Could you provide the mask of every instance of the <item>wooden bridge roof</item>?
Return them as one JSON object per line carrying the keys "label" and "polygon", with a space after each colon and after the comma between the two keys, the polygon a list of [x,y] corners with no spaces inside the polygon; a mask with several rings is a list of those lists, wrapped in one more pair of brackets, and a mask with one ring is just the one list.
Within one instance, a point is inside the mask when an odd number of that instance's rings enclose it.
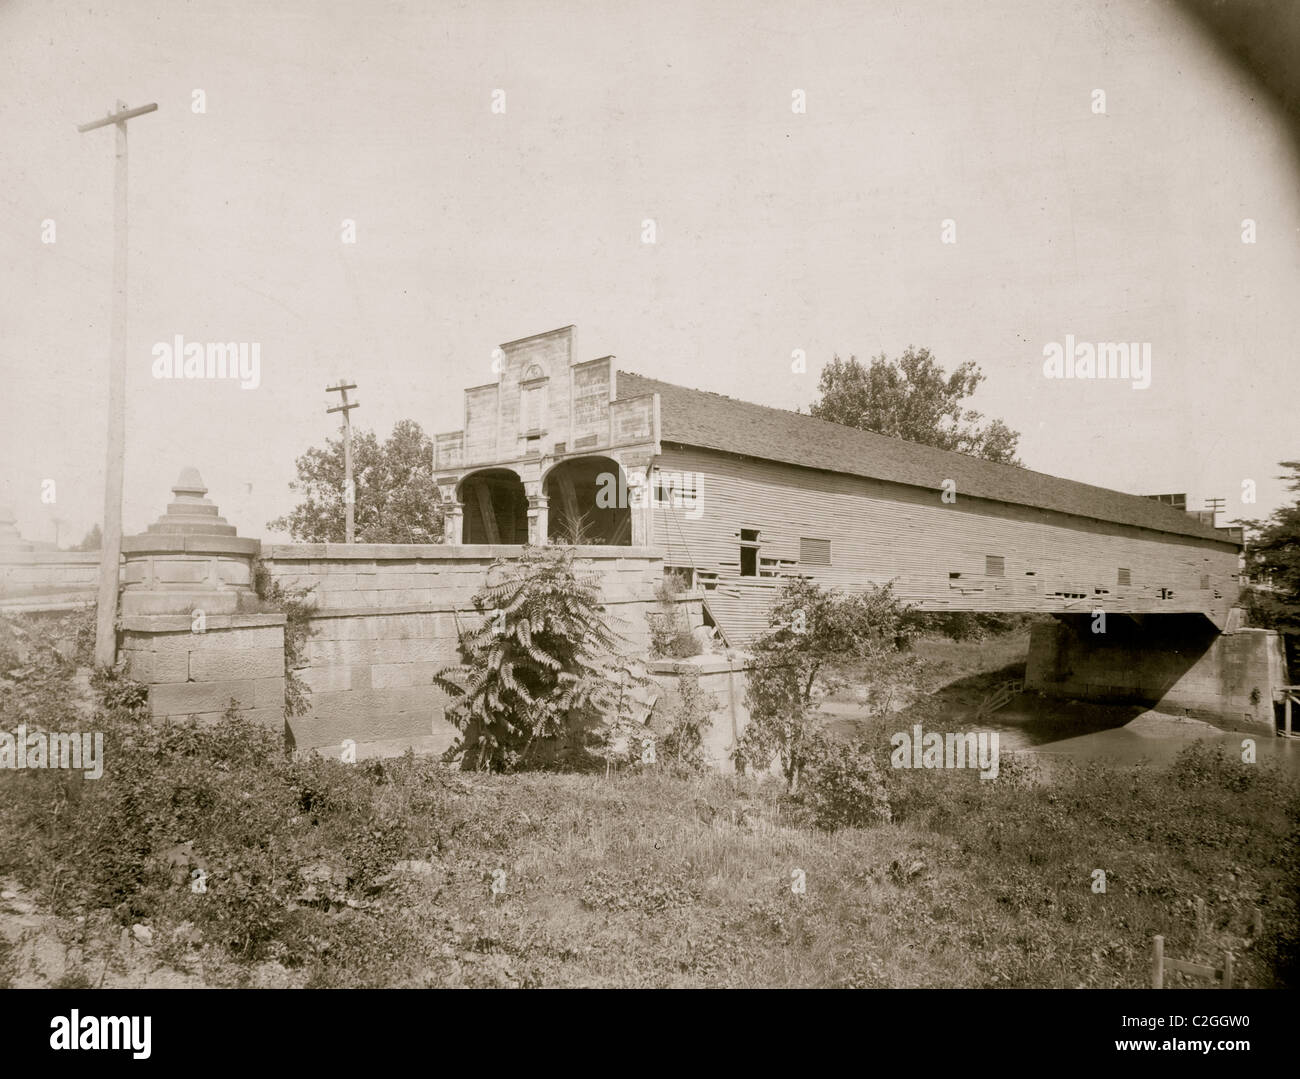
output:
{"label": "wooden bridge roof", "polygon": [[1174,507],[1145,498],[853,428],[803,414],[746,402],[715,393],[688,388],[619,370],[616,391],[618,399],[655,392],[660,395],[661,440],[755,458],[937,490],[945,479],[955,480],[958,496],[988,499],[1239,546],[1234,540]]}

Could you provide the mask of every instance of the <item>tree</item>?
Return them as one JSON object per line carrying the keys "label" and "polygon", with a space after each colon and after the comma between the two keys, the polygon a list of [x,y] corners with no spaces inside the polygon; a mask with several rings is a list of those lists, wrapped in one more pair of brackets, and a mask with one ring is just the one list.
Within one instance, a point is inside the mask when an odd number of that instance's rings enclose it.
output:
{"label": "tree", "polygon": [[1020,436],[998,419],[985,423],[982,413],[961,407],[985,377],[973,361],[966,361],[947,376],[928,349],[909,346],[896,362],[888,360],[883,353],[865,367],[852,356],[845,362],[838,355],[822,370],[819,380],[820,399],[810,407],[813,416],[841,424],[1002,463],[1019,464],[1014,454]]}
{"label": "tree", "polygon": [[460,633],[460,646],[464,662],[438,671],[433,682],[453,697],[445,715],[463,732],[446,759],[460,757],[465,770],[511,771],[529,766],[539,743],[577,733],[595,733],[603,756],[612,760],[610,747],[621,744],[623,758],[635,735],[644,730],[632,720],[632,686],[644,683],[621,655],[622,642],[607,620],[594,576],[579,576],[573,569],[573,547],[523,547],[519,556],[494,562],[488,584],[473,598],[481,623]]}
{"label": "tree", "polygon": [[[1284,506],[1275,511],[1267,522],[1252,520],[1233,521],[1246,529],[1245,570],[1250,583],[1244,592],[1243,600],[1250,623],[1258,627],[1275,629],[1284,634],[1293,671],[1300,660],[1300,499],[1295,504]],[[1282,461],[1279,465],[1290,474],[1282,476],[1290,492],[1300,492],[1300,461]]]}
{"label": "tree", "polygon": [[845,669],[875,685],[895,687],[904,668],[918,662],[906,649],[913,633],[905,605],[894,595],[890,585],[874,586],[865,594],[843,595],[829,591],[807,578],[789,578],[782,587],[769,618],[769,630],[751,646],[753,658],[746,701],[752,716],[736,750],[737,765],[762,769],[777,757],[791,792],[798,791],[799,776],[820,745],[814,706],[828,691],[845,680],[841,672]]}
{"label": "tree", "polygon": [[69,549],[74,551],[87,552],[96,552],[102,550],[102,533],[100,525],[96,523],[80,542]]}
{"label": "tree", "polygon": [[[355,495],[354,510],[356,542],[381,543],[431,543],[440,541],[443,534],[443,512],[432,469],[432,442],[416,421],[404,420],[395,424],[391,436],[381,445],[372,431],[354,431],[352,451]],[[289,514],[267,523],[270,529],[288,532],[300,542],[344,542],[346,533],[345,475],[342,437],[327,440],[325,448],[311,448],[296,461],[298,479],[289,488],[303,493],[305,499]]]}

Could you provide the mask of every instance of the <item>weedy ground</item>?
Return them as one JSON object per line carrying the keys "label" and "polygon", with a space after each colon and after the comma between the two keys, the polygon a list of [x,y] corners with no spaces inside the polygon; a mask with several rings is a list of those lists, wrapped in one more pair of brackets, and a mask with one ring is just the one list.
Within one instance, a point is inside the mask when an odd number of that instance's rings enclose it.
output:
{"label": "weedy ground", "polygon": [[[885,770],[893,823],[829,833],[802,826],[774,781],[645,771],[606,776],[542,773],[503,776],[466,774],[415,756],[356,765],[283,754],[279,736],[233,715],[211,727],[159,726],[140,719],[130,683],[100,679],[92,689],[71,658],[60,663],[28,639],[24,658],[11,651],[0,672],[1,725],[106,731],[106,774],[95,782],[57,770],[0,771],[0,984],[110,985],[809,987],[1143,986],[1152,935],[1164,934],[1166,955],[1207,961],[1232,948],[1240,981],[1256,987],[1296,984],[1299,808],[1294,784],[1275,771],[1191,747],[1172,768],[1058,768],[1046,784],[1026,765],[1006,760],[996,782],[969,772]],[[883,728],[872,736],[886,766],[889,746]],[[1197,897],[1208,915],[1196,924]]]}

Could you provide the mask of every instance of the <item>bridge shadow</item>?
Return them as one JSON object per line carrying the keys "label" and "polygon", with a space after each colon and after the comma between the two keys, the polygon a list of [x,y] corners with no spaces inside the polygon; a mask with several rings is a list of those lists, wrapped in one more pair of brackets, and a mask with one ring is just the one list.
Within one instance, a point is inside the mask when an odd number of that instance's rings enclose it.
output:
{"label": "bridge shadow", "polygon": [[1150,706],[1131,703],[1105,703],[1049,698],[1033,691],[998,692],[1009,684],[1023,685],[1026,664],[1022,659],[993,669],[973,672],[943,681],[901,708],[884,715],[871,715],[866,705],[843,702],[824,702],[821,710],[828,733],[847,738],[887,738],[892,733],[919,724],[927,731],[995,730],[1001,732],[1004,750],[1035,747],[1083,735],[1122,728]]}

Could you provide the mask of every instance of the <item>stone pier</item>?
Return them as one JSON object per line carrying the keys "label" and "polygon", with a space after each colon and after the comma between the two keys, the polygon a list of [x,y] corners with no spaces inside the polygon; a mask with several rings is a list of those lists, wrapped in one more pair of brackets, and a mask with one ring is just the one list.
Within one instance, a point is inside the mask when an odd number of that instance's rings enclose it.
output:
{"label": "stone pier", "polygon": [[149,685],[150,708],[155,718],[193,715],[204,721],[217,719],[233,700],[248,717],[276,728],[284,722],[284,614],[260,612],[253,584],[253,564],[261,549],[258,540],[238,537],[236,529],[219,516],[196,469],[183,469],[165,513],[141,535],[123,537],[122,549],[124,557],[120,653],[132,677]]}
{"label": "stone pier", "polygon": [[1160,711],[1202,719],[1225,728],[1271,734],[1276,731],[1275,704],[1280,687],[1287,684],[1284,648],[1277,632],[1260,629],[1237,629],[1222,633],[1200,615],[1107,616],[1104,632],[1093,632],[1094,618],[1089,615],[1062,616],[1032,629],[1024,686],[1053,697],[1148,704]]}

